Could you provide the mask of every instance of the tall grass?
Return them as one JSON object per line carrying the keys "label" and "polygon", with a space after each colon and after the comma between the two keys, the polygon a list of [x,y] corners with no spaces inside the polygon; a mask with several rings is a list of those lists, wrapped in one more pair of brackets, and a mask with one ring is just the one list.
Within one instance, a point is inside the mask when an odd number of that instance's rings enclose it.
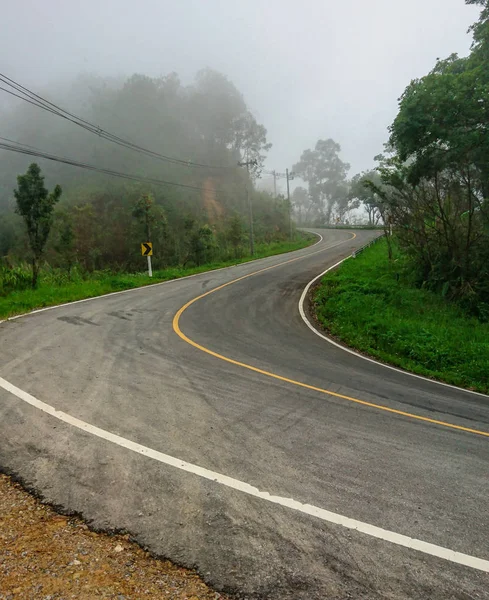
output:
{"label": "tall grass", "polygon": [[407,261],[396,249],[393,263],[388,262],[385,240],[382,240],[354,259],[347,260],[338,270],[328,273],[314,293],[314,302],[319,322],[333,335],[338,337],[350,346],[386,362],[419,374],[485,393],[489,393],[489,325],[465,314],[461,308],[432,292],[414,287]]}
{"label": "tall grass", "polygon": [[[249,255],[242,258],[189,267],[172,267],[155,271],[151,280],[146,273],[115,273],[108,271],[100,271],[82,274],[76,267],[69,272],[58,269],[52,269],[46,264],[41,271],[38,289],[30,289],[31,277],[29,269],[26,265],[14,268],[0,267],[0,319],[24,313],[34,309],[102,295],[108,293],[178,278],[189,275],[234,265],[252,260]],[[296,240],[288,242],[261,243],[256,245],[254,259],[275,255],[307,247],[317,239],[314,235],[302,234]]]}

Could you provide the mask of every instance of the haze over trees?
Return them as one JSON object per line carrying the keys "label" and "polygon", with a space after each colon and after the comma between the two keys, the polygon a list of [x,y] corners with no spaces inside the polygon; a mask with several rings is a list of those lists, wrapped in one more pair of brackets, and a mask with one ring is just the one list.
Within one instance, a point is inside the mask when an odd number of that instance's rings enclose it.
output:
{"label": "haze over trees", "polygon": [[[264,125],[256,120],[238,89],[224,74],[204,68],[190,85],[183,85],[176,73],[156,78],[136,74],[126,80],[80,76],[69,89],[44,91],[45,97],[84,119],[76,125],[68,114],[53,114],[54,104],[44,110],[21,101],[2,114],[0,149],[0,267],[11,270],[29,261],[36,270],[41,262],[70,273],[76,267],[87,273],[95,270],[134,271],[142,269],[139,245],[150,233],[155,251],[155,268],[198,264],[241,256],[249,242],[247,191],[252,202],[256,242],[285,241],[289,235],[289,204],[284,196],[257,190],[256,185],[271,145]],[[411,81],[402,96],[384,155],[380,155],[377,169],[350,176],[350,165],[342,158],[340,145],[331,138],[321,137],[312,148],[305,149],[292,169],[299,185],[291,193],[294,220],[300,225],[350,224],[357,220],[395,232],[403,251],[411,260],[416,282],[457,301],[480,318],[489,318],[489,139],[487,135],[489,86],[489,5],[487,0],[466,0],[481,8],[480,19],[472,26],[473,43],[471,53],[465,59],[454,54],[438,62],[427,76]],[[25,172],[34,159],[7,150],[7,146],[26,152],[45,152],[86,165],[84,170],[36,156],[35,160],[46,177],[46,189],[61,185],[64,193],[47,219],[52,233],[35,243],[13,193],[17,176]],[[109,177],[107,171],[118,174],[121,178]]]}
{"label": "haze over trees", "polygon": [[[21,219],[15,213],[16,204],[13,192],[17,174],[25,173],[32,157],[0,149],[0,256],[5,267],[13,267],[25,261],[48,261],[50,266],[71,269],[75,265],[86,271],[101,269],[134,270],[143,268],[139,246],[147,237],[146,215],[150,219],[155,268],[180,264],[196,264],[238,255],[244,251],[248,236],[246,188],[250,190],[254,210],[255,234],[258,242],[286,240],[289,234],[288,213],[286,202],[255,190],[252,183],[260,172],[270,145],[265,127],[254,119],[238,89],[223,75],[208,68],[199,72],[191,85],[183,86],[175,72],[157,79],[137,74],[123,81],[84,77],[73,84],[76,91],[51,96],[48,90],[43,96],[86,121],[118,136],[114,144],[58,116],[27,103],[19,103],[2,116],[1,143],[30,151],[39,149],[55,156],[133,176],[135,180],[125,180],[36,157],[49,185],[60,184],[64,194],[52,218],[52,232],[41,254],[30,245]],[[141,216],[141,198],[151,198],[149,211]],[[137,147],[129,149],[119,142],[120,137]],[[240,161],[249,162],[249,169],[237,167]],[[138,148],[154,150],[158,156],[142,152]],[[166,181],[179,185],[159,184]]]}
{"label": "haze over trees", "polygon": [[336,207],[338,220],[342,220],[347,211],[348,195],[348,183],[346,177],[351,165],[342,161],[339,156],[341,149],[340,145],[331,139],[324,140],[319,139],[313,150],[307,149],[303,152],[298,163],[294,165],[293,172],[308,184],[308,196],[310,201],[307,212],[309,218],[318,224],[327,224],[331,223],[333,212]]}

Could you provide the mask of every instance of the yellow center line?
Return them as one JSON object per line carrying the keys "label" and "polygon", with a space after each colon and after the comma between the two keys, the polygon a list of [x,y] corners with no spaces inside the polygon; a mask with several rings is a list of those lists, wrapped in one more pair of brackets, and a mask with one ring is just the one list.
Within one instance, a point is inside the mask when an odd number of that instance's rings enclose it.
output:
{"label": "yellow center line", "polygon": [[207,296],[250,277],[281,266],[295,262],[349,241],[355,238],[356,234],[352,233],[353,237],[315,252],[279,263],[253,272],[235,279],[210,290],[190,300],[180,308],[173,318],[173,330],[182,340],[201,351],[226,362],[283,382],[355,403],[364,406],[424,422],[489,438],[489,432],[474,429],[400,410],[342,394],[326,389],[314,386],[270,372],[225,356],[205,347],[191,339],[181,330],[179,321],[183,313],[193,304]]}

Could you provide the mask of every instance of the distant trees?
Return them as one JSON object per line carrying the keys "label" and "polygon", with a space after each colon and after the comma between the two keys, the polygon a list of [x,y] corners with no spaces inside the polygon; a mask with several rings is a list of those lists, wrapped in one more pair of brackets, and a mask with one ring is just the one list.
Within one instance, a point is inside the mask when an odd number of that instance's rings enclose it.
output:
{"label": "distant trees", "polygon": [[[170,181],[181,185],[159,185],[118,179],[52,162],[46,164],[47,180],[63,185],[63,197],[58,211],[43,216],[44,232],[52,226],[52,235],[43,239],[41,254],[39,236],[33,243],[36,254],[26,252],[23,246],[22,228],[12,206],[12,173],[23,173],[26,167],[24,156],[0,150],[0,262],[10,267],[34,256],[36,278],[40,258],[71,273],[76,266],[81,273],[103,269],[135,271],[141,268],[140,243],[150,238],[154,245],[153,265],[155,269],[182,264],[201,264],[210,260],[240,258],[248,235],[248,211],[245,199],[246,184],[253,201],[256,243],[284,240],[288,235],[287,212],[283,200],[255,191],[253,182],[261,169],[270,145],[265,127],[257,121],[248,108],[241,93],[227,77],[211,69],[200,71],[191,85],[183,85],[175,72],[156,79],[137,73],[123,82],[84,78],[69,99],[57,98],[58,103],[69,110],[81,93],[82,100],[73,109],[80,116],[123,138],[170,158],[156,160],[144,153],[132,151],[79,130],[73,124],[24,103],[2,119],[5,125],[2,135],[85,162],[139,177]],[[243,159],[256,161],[250,172],[237,166]],[[44,201],[58,200],[59,196],[53,192]]]}
{"label": "distant trees", "polygon": [[302,225],[308,222],[310,217],[310,204],[311,206],[308,190],[301,186],[297,186],[293,191],[291,197],[292,206],[297,220],[298,224]]}
{"label": "distant trees", "polygon": [[375,186],[381,186],[381,178],[379,173],[373,170],[357,174],[351,179],[349,193],[350,199],[355,200],[363,205],[367,215],[369,226],[377,226],[382,216],[382,211],[381,200]]}
{"label": "distant trees", "polygon": [[299,162],[294,165],[293,170],[300,178],[308,184],[308,197],[310,201],[308,211],[313,221],[319,224],[325,224],[330,223],[334,207],[337,206],[339,219],[348,211],[348,191],[347,174],[351,165],[342,161],[339,156],[341,149],[340,145],[331,139],[323,140],[319,139],[313,150],[308,149],[303,152]]}
{"label": "distant trees", "polygon": [[61,197],[61,188],[58,184],[50,194],[44,186],[44,178],[41,174],[41,169],[36,163],[32,163],[25,174],[17,177],[18,186],[14,193],[16,201],[16,212],[22,216],[25,224],[30,247],[32,268],[32,287],[37,288],[40,260],[43,255],[52,224],[54,207]]}

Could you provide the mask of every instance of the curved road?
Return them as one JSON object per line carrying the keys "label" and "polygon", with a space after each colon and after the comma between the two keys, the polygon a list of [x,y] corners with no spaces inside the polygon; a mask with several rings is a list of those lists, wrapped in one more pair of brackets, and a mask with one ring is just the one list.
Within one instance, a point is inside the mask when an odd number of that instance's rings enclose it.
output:
{"label": "curved road", "polygon": [[126,529],[155,553],[199,570],[209,583],[245,598],[296,599],[390,598],[453,599],[489,598],[489,435],[489,398],[416,378],[359,358],[316,336],[303,322],[297,306],[303,289],[312,278],[373,238],[374,232],[324,230],[321,242],[307,249],[177,281],[64,306],[0,324],[0,467],[15,473],[50,502],[81,513],[97,527]]}

